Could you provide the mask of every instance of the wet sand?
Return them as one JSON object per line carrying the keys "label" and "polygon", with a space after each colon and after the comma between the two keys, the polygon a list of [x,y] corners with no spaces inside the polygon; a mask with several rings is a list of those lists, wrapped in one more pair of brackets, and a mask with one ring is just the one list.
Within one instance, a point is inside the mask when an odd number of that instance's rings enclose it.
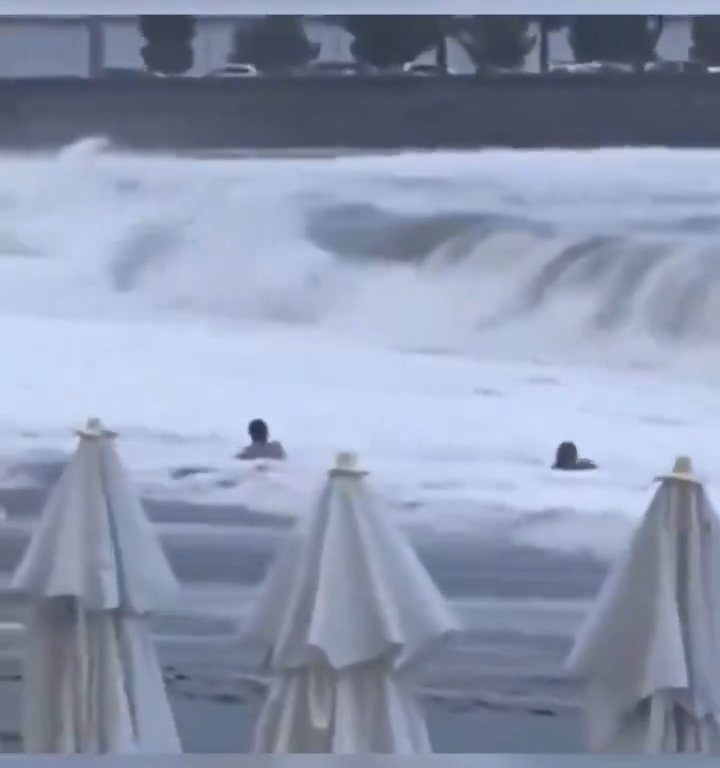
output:
{"label": "wet sand", "polygon": [[[577,713],[567,713],[561,716],[536,715],[515,711],[474,706],[471,702],[449,702],[445,700],[425,698],[424,705],[434,751],[442,753],[575,753],[584,751],[582,721]],[[183,692],[169,682],[172,703],[185,752],[195,753],[247,753],[251,751],[253,730],[262,699],[262,693],[249,687],[237,698],[231,698],[208,691]],[[19,709],[21,692],[19,683],[1,682],[0,687],[0,709],[2,713],[0,741],[5,752],[21,752]]]}

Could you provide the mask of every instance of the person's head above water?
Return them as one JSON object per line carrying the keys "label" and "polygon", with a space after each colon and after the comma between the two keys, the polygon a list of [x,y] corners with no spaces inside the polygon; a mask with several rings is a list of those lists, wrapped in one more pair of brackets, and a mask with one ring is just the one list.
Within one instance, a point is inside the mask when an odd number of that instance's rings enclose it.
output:
{"label": "person's head above water", "polygon": [[554,468],[565,469],[575,467],[578,462],[578,450],[576,446],[573,442],[567,441],[561,443],[557,448]]}
{"label": "person's head above water", "polygon": [[279,441],[270,441],[269,429],[265,421],[261,419],[254,419],[248,426],[248,430],[252,443],[235,456],[243,460],[270,459],[282,460],[288,458],[282,445]]}
{"label": "person's head above water", "polygon": [[592,470],[597,469],[597,465],[589,459],[579,458],[577,446],[572,442],[568,441],[562,443],[557,447],[555,461],[551,469],[558,470]]}
{"label": "person's head above water", "polygon": [[248,427],[248,433],[253,443],[258,444],[264,444],[268,442],[269,438],[269,430],[266,422],[261,419],[256,419],[251,421]]}

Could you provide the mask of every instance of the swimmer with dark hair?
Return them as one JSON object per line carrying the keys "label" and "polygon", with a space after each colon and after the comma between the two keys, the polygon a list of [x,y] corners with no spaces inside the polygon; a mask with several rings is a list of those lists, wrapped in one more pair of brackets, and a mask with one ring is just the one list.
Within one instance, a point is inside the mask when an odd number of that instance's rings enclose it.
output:
{"label": "swimmer with dark hair", "polygon": [[568,471],[581,470],[592,470],[597,469],[597,465],[592,461],[588,459],[581,459],[578,455],[578,449],[574,443],[568,441],[560,444],[557,449],[555,461],[551,468],[554,470]]}
{"label": "swimmer with dark hair", "polygon": [[267,425],[262,419],[255,419],[249,424],[248,431],[252,443],[235,456],[241,460],[255,460],[260,459],[283,460],[287,458],[285,451],[281,443],[277,441],[271,441],[269,438],[269,430]]}

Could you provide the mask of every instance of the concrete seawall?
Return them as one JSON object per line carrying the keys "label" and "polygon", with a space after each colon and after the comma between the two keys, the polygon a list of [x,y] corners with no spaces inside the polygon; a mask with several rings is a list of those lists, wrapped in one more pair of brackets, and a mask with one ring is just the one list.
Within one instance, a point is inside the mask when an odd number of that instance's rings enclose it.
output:
{"label": "concrete seawall", "polygon": [[0,80],[0,148],[31,149],[59,147],[88,136],[105,136],[120,146],[149,150],[354,148],[361,149],[519,147],[579,147],[662,145],[680,147],[720,146],[720,76],[701,74],[575,75],[423,78],[399,77],[211,79],[180,78],[127,80],[47,79]]}

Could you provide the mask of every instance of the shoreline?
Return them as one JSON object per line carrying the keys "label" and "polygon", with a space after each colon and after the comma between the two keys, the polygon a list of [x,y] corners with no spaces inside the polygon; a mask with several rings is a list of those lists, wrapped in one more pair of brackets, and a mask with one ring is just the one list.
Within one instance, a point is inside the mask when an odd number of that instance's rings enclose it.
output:
{"label": "shoreline", "polygon": [[[435,753],[576,753],[586,751],[582,734],[583,728],[581,714],[575,711],[558,713],[525,711],[493,706],[470,700],[449,700],[425,694],[421,699]],[[264,687],[249,680],[234,696],[216,691],[183,690],[169,681],[168,686],[171,702],[185,753],[250,753],[255,724],[264,696]],[[0,725],[0,751],[7,753],[21,752],[20,719],[21,683],[0,677],[0,710],[2,714]],[[182,681],[186,687],[194,682],[191,677]]]}
{"label": "shoreline", "polygon": [[[561,666],[586,603],[592,597],[604,574],[605,565],[584,554],[555,553],[498,539],[470,540],[455,537],[422,539],[413,543],[432,575],[460,615],[463,630],[458,638],[431,658],[419,683],[436,752],[577,752],[583,749],[580,711],[572,684],[564,678]],[[242,616],[292,521],[226,505],[213,506],[180,499],[142,499],[150,519],[157,526],[168,556],[182,583],[184,596],[177,610],[156,618],[152,625],[186,751],[193,752],[247,752],[265,684],[252,649],[241,646]],[[0,629],[4,642],[0,661],[0,721],[0,738],[6,751],[18,750],[16,733],[19,726],[22,629],[8,630],[10,622],[22,622],[22,604],[0,587]],[[8,519],[0,527],[0,579],[7,579],[26,546],[48,486],[57,473],[40,471],[45,481],[36,488],[0,489],[0,505],[8,511]],[[172,528],[180,520],[180,532]]]}

